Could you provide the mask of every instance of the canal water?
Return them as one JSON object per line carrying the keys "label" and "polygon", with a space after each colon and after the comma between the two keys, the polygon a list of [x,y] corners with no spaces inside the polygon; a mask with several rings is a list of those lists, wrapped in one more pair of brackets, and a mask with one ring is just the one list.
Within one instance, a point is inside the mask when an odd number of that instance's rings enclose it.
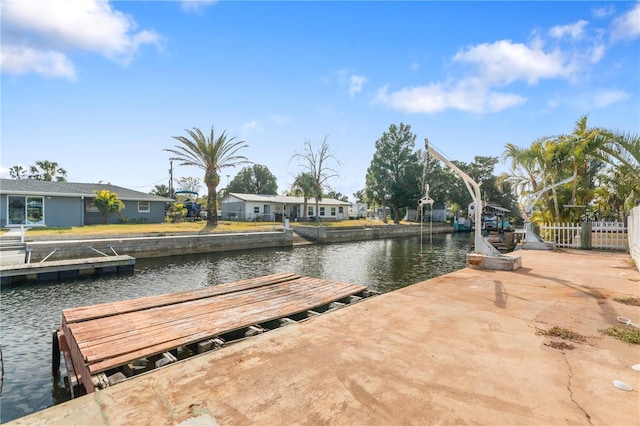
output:
{"label": "canal water", "polygon": [[0,339],[4,371],[0,400],[0,424],[43,409],[67,399],[61,379],[53,379],[51,373],[52,331],[60,326],[62,309],[193,289],[281,272],[290,272],[302,275],[367,286],[371,289],[384,293],[463,268],[466,264],[466,255],[474,246],[469,234],[435,234],[430,245],[429,236],[379,240],[323,245],[307,245],[290,248],[241,251],[137,260],[135,271],[132,275],[81,279],[44,285],[34,285],[4,290],[0,293]]}

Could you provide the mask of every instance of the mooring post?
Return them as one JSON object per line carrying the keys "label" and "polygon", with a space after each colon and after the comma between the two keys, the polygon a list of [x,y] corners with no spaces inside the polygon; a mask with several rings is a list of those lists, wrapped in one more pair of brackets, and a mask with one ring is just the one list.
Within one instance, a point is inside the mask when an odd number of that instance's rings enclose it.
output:
{"label": "mooring post", "polygon": [[582,222],[580,240],[581,238],[581,250],[592,250],[592,223],[589,221]]}
{"label": "mooring post", "polygon": [[58,377],[60,370],[60,350],[59,341],[58,337],[57,330],[52,331],[52,377]]}

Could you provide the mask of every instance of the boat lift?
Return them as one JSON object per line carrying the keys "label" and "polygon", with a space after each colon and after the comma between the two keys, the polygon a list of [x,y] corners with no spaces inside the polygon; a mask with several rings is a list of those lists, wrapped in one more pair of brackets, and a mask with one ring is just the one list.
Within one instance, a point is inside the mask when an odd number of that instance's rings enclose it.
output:
{"label": "boat lift", "polygon": [[538,191],[527,196],[527,200],[523,211],[524,227],[525,234],[522,246],[523,249],[545,250],[551,250],[555,247],[553,242],[546,242],[532,230],[531,219],[533,215],[533,208],[543,194],[548,191],[556,187],[572,182],[577,177],[577,173],[574,172],[573,176],[553,184],[547,186],[541,190]]}
{"label": "boat lift", "polygon": [[469,267],[477,269],[510,270],[515,270],[521,267],[521,258],[515,256],[503,255],[490,243],[483,236],[480,224],[482,223],[482,209],[483,207],[480,190],[480,185],[465,173],[452,163],[442,154],[430,145],[428,139],[424,138],[426,152],[441,161],[462,178],[475,204],[475,230],[474,245],[475,251],[471,254],[467,254],[467,263]]}

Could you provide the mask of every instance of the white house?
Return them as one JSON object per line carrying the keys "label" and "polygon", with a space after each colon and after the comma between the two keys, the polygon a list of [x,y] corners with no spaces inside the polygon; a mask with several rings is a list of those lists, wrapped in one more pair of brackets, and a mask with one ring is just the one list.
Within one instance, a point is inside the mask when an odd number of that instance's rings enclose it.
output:
{"label": "white house", "polygon": [[350,203],[334,199],[326,198],[319,200],[317,213],[314,198],[307,198],[306,213],[304,209],[304,198],[300,197],[281,195],[272,195],[231,193],[220,201],[219,210],[222,220],[253,221],[271,221],[280,222],[285,219],[296,221],[318,217],[322,221],[347,220]]}

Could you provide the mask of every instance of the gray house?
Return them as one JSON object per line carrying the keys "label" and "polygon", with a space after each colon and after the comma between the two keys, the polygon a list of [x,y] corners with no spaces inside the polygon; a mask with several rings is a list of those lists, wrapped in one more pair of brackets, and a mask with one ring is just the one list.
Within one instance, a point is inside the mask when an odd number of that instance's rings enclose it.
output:
{"label": "gray house", "polygon": [[24,225],[32,227],[41,226],[57,227],[70,226],[77,226],[102,223],[101,214],[93,202],[96,196],[95,191],[107,190],[117,194],[118,198],[124,203],[125,207],[119,214],[111,214],[108,219],[108,223],[119,223],[124,220],[133,222],[156,223],[163,222],[165,218],[165,206],[171,199],[108,184],[99,184],[43,181],[28,179],[0,179],[0,227],[10,227]]}

